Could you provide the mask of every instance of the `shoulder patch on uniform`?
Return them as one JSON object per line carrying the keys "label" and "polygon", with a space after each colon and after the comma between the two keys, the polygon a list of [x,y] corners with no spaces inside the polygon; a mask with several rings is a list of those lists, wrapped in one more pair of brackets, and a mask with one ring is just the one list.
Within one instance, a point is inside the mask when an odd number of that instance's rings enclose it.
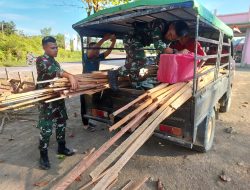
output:
{"label": "shoulder patch on uniform", "polygon": [[44,57],[43,56],[42,61],[47,62],[48,62],[48,59]]}
{"label": "shoulder patch on uniform", "polygon": [[42,56],[38,56],[40,57],[37,57],[36,61],[37,63],[44,62],[48,62],[49,61],[46,57]]}
{"label": "shoulder patch on uniform", "polygon": [[42,61],[42,56],[38,56],[40,57],[37,57],[36,62],[38,63]]}

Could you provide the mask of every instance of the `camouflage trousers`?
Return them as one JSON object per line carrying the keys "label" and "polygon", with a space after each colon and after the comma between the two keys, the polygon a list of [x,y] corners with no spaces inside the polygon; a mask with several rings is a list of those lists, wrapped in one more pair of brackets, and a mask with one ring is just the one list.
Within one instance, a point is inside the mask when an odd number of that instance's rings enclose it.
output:
{"label": "camouflage trousers", "polygon": [[66,122],[62,123],[54,123],[50,121],[38,121],[44,124],[40,128],[40,144],[39,149],[42,150],[46,150],[48,148],[50,140],[50,136],[52,135],[53,128],[55,128],[56,135],[56,139],[58,143],[66,141],[65,140],[65,134]]}
{"label": "camouflage trousers", "polygon": [[127,36],[126,34],[123,40],[124,47],[126,52],[126,56],[125,65],[119,68],[118,71],[120,76],[125,76],[129,74],[132,80],[138,80],[140,69],[144,67],[147,61],[147,59],[143,48],[144,48],[143,44],[139,41],[141,41],[141,36],[135,36],[132,34],[128,34]]}
{"label": "camouflage trousers", "polygon": [[40,129],[40,147],[39,145],[40,150],[45,150],[47,149],[49,145],[50,137],[52,134],[53,128],[55,128],[56,134],[56,138],[57,142],[61,142],[65,141],[65,135],[66,121],[68,118],[66,111],[65,102],[60,100],[46,104],[42,102],[39,106],[39,110],[40,114],[39,115],[39,119],[37,127],[38,128]]}

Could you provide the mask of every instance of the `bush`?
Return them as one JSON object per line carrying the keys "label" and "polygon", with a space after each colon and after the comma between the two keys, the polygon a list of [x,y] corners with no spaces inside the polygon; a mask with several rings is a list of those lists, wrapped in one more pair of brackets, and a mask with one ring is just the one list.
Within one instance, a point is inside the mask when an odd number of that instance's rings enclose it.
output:
{"label": "bush", "polygon": [[[0,66],[22,66],[26,65],[26,57],[28,52],[32,52],[35,56],[38,56],[43,54],[43,49],[42,51],[41,43],[42,37],[40,36],[32,36],[30,37],[16,34],[6,35],[2,34],[4,35],[0,35]],[[67,51],[63,49],[60,48],[59,51],[57,59],[60,62],[76,62],[81,61],[81,52],[75,52]]]}

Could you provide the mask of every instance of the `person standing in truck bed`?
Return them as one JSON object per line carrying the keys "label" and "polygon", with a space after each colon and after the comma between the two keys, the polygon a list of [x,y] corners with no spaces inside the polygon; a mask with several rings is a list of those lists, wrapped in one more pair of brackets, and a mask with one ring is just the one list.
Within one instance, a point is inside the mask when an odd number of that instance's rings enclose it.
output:
{"label": "person standing in truck bed", "polygon": [[[129,32],[124,38],[123,42],[126,52],[126,58],[125,65],[118,69],[118,75],[124,76],[125,75],[129,75],[133,81],[137,81],[140,77],[139,74],[140,70],[148,61],[145,54],[144,47],[153,44],[157,51],[158,56],[155,62],[158,63],[159,61],[159,55],[161,54],[186,53],[195,51],[195,40],[189,37],[189,28],[187,24],[183,21],[167,22],[162,19],[156,19],[149,23],[134,22],[134,30]],[[199,42],[198,45],[198,54],[201,55],[205,54]]]}
{"label": "person standing in truck bed", "polygon": [[[88,52],[83,55],[83,73],[90,73],[94,71],[99,71],[100,63],[102,61],[111,53],[113,48],[114,48],[116,41],[116,35],[106,34],[98,43],[94,42],[89,43],[88,46],[89,49],[86,51]],[[81,108],[81,114],[82,120],[84,127],[91,131],[94,131],[94,127],[90,125],[89,126],[88,119],[84,118],[84,116],[87,112],[86,107],[86,95],[82,95],[80,96]],[[108,41],[109,39],[111,42],[111,44],[108,50],[103,53],[100,53],[100,48],[104,42]],[[98,96],[98,92],[97,94],[93,95],[94,96],[93,99],[96,96]]]}

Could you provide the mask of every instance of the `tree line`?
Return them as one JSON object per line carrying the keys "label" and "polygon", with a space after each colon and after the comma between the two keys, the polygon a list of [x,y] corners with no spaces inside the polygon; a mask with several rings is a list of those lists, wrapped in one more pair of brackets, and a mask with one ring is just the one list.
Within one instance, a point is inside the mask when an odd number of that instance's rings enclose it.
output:
{"label": "tree line", "polygon": [[[0,36],[0,66],[19,66],[26,65],[27,60],[27,54],[31,53],[35,56],[40,56],[43,52],[41,45],[41,41],[43,36],[47,35],[51,35],[51,28],[45,28],[41,29],[41,35],[32,36],[28,36],[23,33],[23,31],[18,31],[14,22],[1,21],[0,24],[1,31]],[[63,62],[72,61],[81,61],[81,52],[77,52],[69,51],[64,50],[65,46],[64,39],[64,35],[60,33],[53,36],[57,39],[58,45],[60,49],[58,56],[58,60]]]}
{"label": "tree line", "polygon": [[[13,66],[24,65],[26,64],[27,54],[31,53],[37,56],[43,53],[41,46],[41,41],[43,36],[51,35],[52,28],[46,27],[40,30],[41,35],[33,36],[29,36],[25,35],[23,31],[17,30],[14,21],[7,22],[2,20],[0,23],[1,36],[0,34],[0,66]],[[133,0],[81,0],[84,5],[86,11],[88,16],[101,10],[105,8],[130,2]],[[60,49],[58,57],[58,61],[81,61],[81,52],[65,51],[65,38],[63,34],[59,33],[54,36]],[[123,47],[122,41],[118,41],[115,47]],[[106,42],[103,47],[109,47],[110,43]],[[91,41],[97,41],[98,39],[93,38]],[[71,51],[72,49],[72,40],[71,42]]]}

